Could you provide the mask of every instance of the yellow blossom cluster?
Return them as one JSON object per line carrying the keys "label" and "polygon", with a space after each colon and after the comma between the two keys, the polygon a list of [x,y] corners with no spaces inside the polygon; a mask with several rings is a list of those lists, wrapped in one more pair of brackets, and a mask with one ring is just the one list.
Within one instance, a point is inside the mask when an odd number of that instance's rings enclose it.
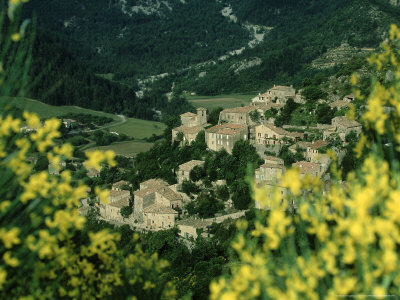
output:
{"label": "yellow blossom cluster", "polygon": [[[72,157],[73,149],[68,143],[57,147],[54,139],[60,136],[58,130],[59,120],[47,120],[42,124],[36,115],[24,112],[24,121],[16,119],[6,114],[0,117],[0,143],[1,147],[0,166],[0,228],[0,298],[28,297],[52,299],[62,297],[85,299],[111,297],[118,294],[118,290],[124,287],[124,295],[161,295],[165,292],[171,296],[175,295],[173,286],[163,289],[163,285],[158,286],[160,272],[169,265],[155,256],[150,257],[142,252],[140,247],[124,258],[120,249],[118,249],[119,235],[105,230],[97,232],[85,232],[84,227],[87,219],[79,213],[80,199],[87,197],[87,186],[81,183],[72,182],[71,171],[65,170],[58,176],[52,176],[45,172],[32,173],[33,167],[27,160],[27,156],[35,152],[46,152],[50,162],[55,164]],[[89,159],[86,164],[93,167],[98,166],[102,163],[113,163],[114,153],[95,152],[88,154]],[[19,127],[24,123],[36,130],[28,134],[21,133]],[[108,198],[109,192],[96,187],[96,194],[101,198]]]}
{"label": "yellow blossom cluster", "polygon": [[[238,257],[237,263],[231,262],[231,275],[222,277],[213,281],[210,287],[211,299],[339,299],[369,295],[380,296],[400,296],[400,189],[400,168],[398,160],[400,149],[393,146],[400,144],[400,67],[399,63],[400,31],[394,24],[390,29],[389,40],[383,44],[383,51],[372,56],[369,61],[378,69],[395,73],[393,81],[383,83],[375,82],[371,93],[366,99],[367,109],[362,118],[365,128],[374,135],[363,135],[356,149],[360,154],[365,148],[369,151],[360,170],[349,174],[346,182],[332,180],[329,190],[324,192],[320,180],[300,176],[296,170],[289,170],[281,180],[283,186],[289,191],[284,202],[280,197],[275,197],[273,192],[254,186],[254,197],[257,202],[270,209],[267,213],[260,211],[253,229],[242,222],[237,224],[238,233],[232,245]],[[379,142],[392,144],[392,156],[385,155]],[[288,209],[288,203],[294,203],[296,212],[292,214]],[[340,175],[335,164],[332,170],[333,175]],[[375,139],[380,136],[385,136],[386,140]],[[356,83],[357,79],[354,75],[351,82]]]}

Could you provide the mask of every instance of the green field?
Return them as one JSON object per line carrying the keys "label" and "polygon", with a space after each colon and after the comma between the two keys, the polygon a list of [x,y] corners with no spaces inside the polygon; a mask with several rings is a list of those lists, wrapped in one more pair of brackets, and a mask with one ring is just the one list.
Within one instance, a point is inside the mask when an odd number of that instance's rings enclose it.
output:
{"label": "green field", "polygon": [[153,143],[140,142],[136,141],[128,141],[126,142],[116,143],[106,146],[96,146],[85,150],[100,150],[104,151],[108,150],[112,150],[118,155],[127,156],[132,157],[141,152],[144,152],[149,150],[153,145]]}
{"label": "green field", "polygon": [[83,113],[112,118],[116,122],[120,121],[119,117],[115,115],[93,110],[81,108],[76,106],[54,106],[43,103],[39,101],[30,99],[22,98],[16,98],[13,102],[16,106],[24,110],[37,113],[40,118],[47,118],[56,117],[64,114],[71,113]]}
{"label": "green field", "polygon": [[133,137],[136,139],[141,139],[149,137],[153,134],[160,135],[162,134],[165,127],[163,123],[132,118],[127,118],[126,122],[122,124],[114,126],[109,128],[110,131],[114,131],[120,133]]}
{"label": "green field", "polygon": [[220,106],[224,108],[231,108],[243,106],[249,104],[251,100],[257,94],[226,94],[228,95],[208,96],[197,96],[185,95],[190,103],[197,108],[198,107],[202,107],[206,108],[210,110],[216,107]]}
{"label": "green field", "polygon": [[114,131],[121,134],[122,133],[127,135],[136,139],[142,139],[149,137],[153,134],[159,135],[163,133],[165,126],[164,124],[157,122],[131,118],[126,118],[126,122],[123,124],[120,117],[116,115],[82,108],[75,106],[53,106],[45,104],[39,101],[22,98],[18,98],[13,103],[20,108],[28,111],[37,113],[42,118],[48,118],[55,117],[69,113],[83,113],[112,118],[114,122],[105,126],[105,130],[110,131]]}

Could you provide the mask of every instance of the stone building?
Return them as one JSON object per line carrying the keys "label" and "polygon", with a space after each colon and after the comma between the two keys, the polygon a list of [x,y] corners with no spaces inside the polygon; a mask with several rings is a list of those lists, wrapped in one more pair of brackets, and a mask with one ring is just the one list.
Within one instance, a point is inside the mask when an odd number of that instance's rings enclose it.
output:
{"label": "stone building", "polygon": [[298,141],[304,137],[303,133],[294,132],[290,132],[283,129],[270,124],[264,124],[255,127],[255,143],[262,145],[269,145],[286,144],[290,140],[294,141]]}
{"label": "stone building", "polygon": [[338,134],[341,140],[345,141],[346,134],[347,135],[353,131],[358,135],[360,135],[362,130],[362,125],[356,121],[354,120],[349,119],[344,116],[340,116],[342,117],[336,117],[331,120],[332,127],[327,129],[323,132],[323,137],[325,141],[330,135],[334,134]]}
{"label": "stone building", "polygon": [[318,140],[312,142],[307,146],[305,154],[305,159],[310,162],[315,162],[316,164],[321,155],[320,150],[321,149],[328,145],[328,142],[322,140]]}
{"label": "stone building", "polygon": [[227,123],[231,123],[249,125],[251,122],[250,116],[250,112],[257,110],[257,106],[252,106],[247,106],[233,108],[225,109],[220,112],[219,119],[219,124]]}
{"label": "stone building", "polygon": [[252,100],[253,103],[272,103],[270,102],[281,104],[286,104],[286,103],[289,98],[293,98],[296,101],[298,97],[300,96],[296,94],[296,91],[291,84],[291,86],[278,86],[274,85],[274,87],[270,89],[266,92],[262,94],[260,94],[254,98]]}
{"label": "stone building", "polygon": [[182,126],[192,127],[206,124],[207,122],[207,113],[205,108],[197,108],[197,114],[195,114],[190,112],[186,112],[186,113],[180,115],[181,121]]}
{"label": "stone building", "polygon": [[267,156],[265,160],[265,163],[255,170],[255,180],[256,184],[258,184],[264,182],[270,182],[274,181],[277,182],[278,178],[280,178],[283,174],[285,170],[284,163],[282,159],[275,157],[271,156]]}
{"label": "stone building", "polygon": [[202,232],[203,234],[207,232],[211,226],[212,225],[212,221],[210,220],[198,219],[191,218],[193,219],[188,219],[177,221],[177,225],[180,231],[179,235],[187,239],[191,239],[191,238],[195,239],[198,237],[198,233]]}
{"label": "stone building", "polygon": [[180,126],[178,127],[173,129],[172,132],[172,140],[179,140],[179,136],[180,132],[182,135],[181,145],[192,143],[196,138],[199,133],[204,130],[204,126],[196,126],[190,127],[184,126]]}
{"label": "stone building", "polygon": [[182,207],[182,203],[183,201],[182,196],[169,187],[167,183],[160,179],[151,179],[140,184],[140,190],[134,192],[134,218],[140,222],[144,222],[144,213],[145,209],[151,206],[156,204],[164,207],[168,207],[172,209],[178,209]]}
{"label": "stone building", "polygon": [[233,149],[234,144],[239,140],[248,140],[248,126],[243,124],[225,123],[227,124],[222,124],[214,126],[210,128],[206,129],[205,134],[207,147],[212,150],[217,151],[224,148],[227,152],[231,154]]}
{"label": "stone building", "polygon": [[306,161],[298,161],[300,162],[293,163],[292,166],[294,168],[298,168],[300,172],[300,176],[302,177],[306,175],[307,174],[312,175],[310,176],[321,178],[324,172],[323,167],[319,164]]}
{"label": "stone building", "polygon": [[111,202],[107,204],[100,204],[99,206],[99,210],[100,216],[107,220],[121,222],[125,221],[120,212],[121,208],[126,207],[124,206],[129,206],[129,198],[123,198],[123,199]]}
{"label": "stone building", "polygon": [[178,216],[178,212],[171,208],[163,206],[159,204],[153,204],[143,210],[143,221],[149,228],[154,229],[166,229],[174,227],[176,217]]}
{"label": "stone building", "polygon": [[128,182],[123,180],[117,182],[112,185],[112,190],[119,191],[127,190],[122,188],[127,187],[129,188],[133,186]]}
{"label": "stone building", "polygon": [[190,178],[190,173],[193,168],[197,166],[203,166],[205,161],[193,160],[186,163],[182,164],[178,167],[177,176],[178,185],[179,184],[183,184],[181,183],[185,180],[189,180]]}
{"label": "stone building", "polygon": [[202,131],[207,125],[208,127],[207,120],[207,113],[205,108],[197,108],[197,114],[189,112],[180,115],[182,125],[176,128],[172,129],[172,140],[178,140],[181,132],[182,136],[182,140],[180,141],[182,145],[189,144],[196,139],[198,133]]}

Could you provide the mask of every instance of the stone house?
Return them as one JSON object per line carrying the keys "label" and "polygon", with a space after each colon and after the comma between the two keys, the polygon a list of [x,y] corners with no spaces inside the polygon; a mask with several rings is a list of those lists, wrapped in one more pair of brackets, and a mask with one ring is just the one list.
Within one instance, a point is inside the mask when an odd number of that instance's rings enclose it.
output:
{"label": "stone house", "polygon": [[255,170],[255,180],[256,184],[258,184],[264,182],[270,182],[274,181],[277,182],[278,180],[283,174],[285,170],[284,163],[282,159],[271,156],[267,156],[265,160],[265,163]]}
{"label": "stone house", "polygon": [[272,103],[270,102],[281,104],[286,104],[287,100],[290,98],[296,99],[296,91],[291,84],[291,86],[279,86],[273,85],[275,86],[262,94],[260,94],[254,98],[252,100],[253,103]]}
{"label": "stone house", "polygon": [[202,236],[206,232],[211,228],[212,222],[211,220],[197,219],[195,219],[191,218],[193,219],[188,219],[177,221],[176,223],[179,229],[180,230],[179,235],[187,239],[193,238],[194,239],[198,238],[198,232],[202,231],[203,232]]}
{"label": "stone house", "polygon": [[112,190],[114,189],[110,190],[109,203],[112,203],[117,202],[123,200],[127,200],[127,201],[129,205],[130,196],[130,192],[126,190]]}
{"label": "stone house", "polygon": [[172,141],[177,140],[179,136],[179,132],[183,134],[183,139],[180,144],[184,145],[185,143],[189,144],[196,139],[198,133],[202,131],[207,125],[208,127],[207,120],[207,113],[205,108],[197,108],[197,114],[189,112],[180,115],[182,125],[176,128],[172,129]]}
{"label": "stone house", "polygon": [[219,119],[219,124],[228,123],[242,124],[246,125],[250,125],[252,122],[251,123],[250,113],[258,109],[256,106],[251,106],[249,105],[247,106],[225,109],[220,112]]}
{"label": "stone house", "polygon": [[99,210],[100,216],[107,220],[113,221],[124,222],[124,219],[120,212],[121,208],[126,207],[124,206],[129,206],[129,196],[128,198],[124,198],[120,200],[114,201],[107,204],[100,204],[99,206]]}
{"label": "stone house", "polygon": [[178,167],[177,176],[177,178],[178,184],[182,184],[184,180],[189,180],[190,178],[190,173],[193,168],[197,166],[202,166],[204,165],[204,161],[197,160],[193,160],[186,163],[182,164]]}
{"label": "stone house", "polygon": [[197,114],[191,113],[192,112],[187,112],[183,114],[180,115],[181,121],[182,126],[192,127],[206,124],[207,122],[207,112],[205,108],[197,108]]}
{"label": "stone house", "polygon": [[344,107],[347,107],[349,104],[349,102],[344,100],[337,100],[328,104],[331,109],[337,108],[339,110]]}
{"label": "stone house", "polygon": [[318,140],[310,143],[311,144],[307,146],[305,155],[305,159],[310,162],[314,162],[316,163],[321,155],[320,151],[319,150],[324,147],[328,145],[328,142],[322,140]]}
{"label": "stone house", "polygon": [[222,124],[214,126],[210,128],[206,129],[205,133],[206,143],[208,148],[212,150],[217,151],[224,148],[227,152],[231,154],[233,149],[234,144],[239,140],[248,140],[248,126],[243,124],[225,123],[227,124]]}
{"label": "stone house", "polygon": [[168,186],[168,185],[165,181],[158,179],[151,179],[140,184],[140,190],[134,192],[134,218],[140,222],[144,222],[144,210],[149,207],[156,204],[164,207],[168,207],[172,209],[178,209],[182,207],[183,200],[181,195]]}
{"label": "stone house", "polygon": [[174,227],[176,217],[178,216],[178,212],[171,208],[163,206],[159,204],[153,204],[143,210],[143,220],[146,225],[152,229],[168,229]]}
{"label": "stone house", "polygon": [[298,161],[300,162],[293,163],[292,166],[294,168],[298,168],[300,172],[300,176],[303,177],[307,174],[312,175],[310,176],[321,178],[324,172],[322,165],[316,163],[305,161]]}
{"label": "stone house", "polygon": [[304,137],[303,133],[294,132],[290,132],[283,129],[270,124],[263,124],[255,127],[255,143],[262,145],[269,145],[286,144],[285,139],[289,140],[298,141]]}
{"label": "stone house", "polygon": [[182,145],[192,143],[196,138],[199,133],[204,130],[204,126],[196,126],[190,127],[184,126],[180,126],[178,127],[173,129],[172,132],[172,140],[178,140],[179,135],[181,132],[183,136],[181,142]]}
{"label": "stone house", "polygon": [[323,132],[323,139],[325,140],[331,135],[335,133],[337,133],[342,141],[345,141],[346,134],[347,135],[353,131],[358,135],[360,135],[362,130],[362,125],[356,121],[354,120],[349,119],[344,116],[340,116],[342,117],[336,117],[331,120],[332,127],[327,129]]}
{"label": "stone house", "polygon": [[123,191],[122,187],[132,187],[132,186],[129,182],[122,180],[117,182],[112,185],[112,190],[119,191]]}

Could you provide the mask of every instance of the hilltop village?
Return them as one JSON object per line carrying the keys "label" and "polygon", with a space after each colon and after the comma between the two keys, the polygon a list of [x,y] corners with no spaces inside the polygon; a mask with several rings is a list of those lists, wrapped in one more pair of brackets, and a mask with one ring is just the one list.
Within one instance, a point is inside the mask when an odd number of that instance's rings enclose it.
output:
{"label": "hilltop village", "polygon": [[[253,173],[255,184],[278,189],[283,200],[288,192],[279,180],[288,168],[297,168],[302,176],[310,176],[317,177],[325,183],[325,188],[329,189],[330,175],[329,171],[332,160],[332,152],[336,155],[339,166],[346,154],[346,144],[351,140],[357,140],[361,132],[361,124],[344,116],[333,117],[330,124],[318,124],[314,127],[304,126],[276,126],[276,119],[288,103],[295,103],[305,106],[305,99],[291,86],[275,86],[266,92],[253,98],[249,105],[240,107],[225,109],[220,112],[218,124],[212,125],[208,123],[207,109],[198,107],[196,113],[187,112],[179,116],[181,125],[172,129],[172,142],[177,142],[181,147],[195,142],[199,135],[203,132],[208,151],[225,151],[231,155],[237,141],[247,141],[264,161]],[[213,222],[221,222],[229,218],[234,219],[243,216],[247,210],[234,209],[229,193],[220,213],[211,218],[202,218],[188,215],[188,206],[196,200],[198,194],[185,192],[185,185],[190,184],[200,190],[207,184],[209,192],[223,190],[226,185],[226,180],[216,180],[208,183],[192,179],[204,168],[205,160],[192,160],[179,165],[176,171],[176,184],[171,185],[158,177],[142,182],[137,190],[130,192],[132,186],[126,181],[120,181],[112,184],[108,204],[97,204],[99,218],[115,224],[127,224],[136,229],[156,231],[170,229],[177,225],[183,238],[196,238],[199,234],[206,235]],[[355,100],[352,94],[328,104],[331,109],[346,107]],[[279,155],[286,149],[296,160],[289,165]],[[89,170],[87,174],[91,177],[100,176],[95,170]],[[123,210],[130,206],[133,213],[124,215]],[[257,202],[254,208],[269,209],[269,205],[261,207]],[[290,203],[290,209],[296,211],[296,203]],[[81,209],[83,213],[88,206],[87,200]]]}

